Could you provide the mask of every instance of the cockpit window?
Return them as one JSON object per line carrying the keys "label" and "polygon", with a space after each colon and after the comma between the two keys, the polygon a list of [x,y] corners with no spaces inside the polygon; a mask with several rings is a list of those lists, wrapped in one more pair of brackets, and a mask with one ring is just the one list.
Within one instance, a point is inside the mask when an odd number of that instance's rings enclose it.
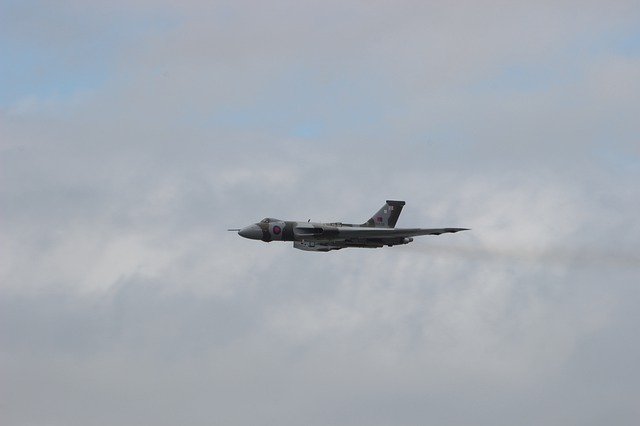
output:
{"label": "cockpit window", "polygon": [[274,218],[265,218],[259,223],[264,223],[279,222],[279,220]]}

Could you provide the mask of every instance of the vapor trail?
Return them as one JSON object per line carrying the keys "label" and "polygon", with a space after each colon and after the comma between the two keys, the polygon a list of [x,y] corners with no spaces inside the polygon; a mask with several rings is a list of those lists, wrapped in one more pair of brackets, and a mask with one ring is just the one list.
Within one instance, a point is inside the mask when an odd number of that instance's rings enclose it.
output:
{"label": "vapor trail", "polygon": [[538,250],[528,249],[520,247],[485,247],[461,245],[424,245],[414,244],[399,248],[402,250],[427,253],[436,256],[459,257],[474,260],[509,262],[521,262],[557,265],[591,266],[596,267],[620,267],[635,268],[640,267],[640,254],[621,251],[615,251],[595,250],[591,248],[576,248],[554,247]]}

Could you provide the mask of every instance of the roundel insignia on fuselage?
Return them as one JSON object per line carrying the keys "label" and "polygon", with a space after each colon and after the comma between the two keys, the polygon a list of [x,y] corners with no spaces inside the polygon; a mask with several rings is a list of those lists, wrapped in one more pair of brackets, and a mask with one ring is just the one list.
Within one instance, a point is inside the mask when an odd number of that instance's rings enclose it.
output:
{"label": "roundel insignia on fuselage", "polygon": [[280,226],[276,225],[274,227],[273,225],[272,231],[275,235],[279,235],[280,234],[282,230]]}

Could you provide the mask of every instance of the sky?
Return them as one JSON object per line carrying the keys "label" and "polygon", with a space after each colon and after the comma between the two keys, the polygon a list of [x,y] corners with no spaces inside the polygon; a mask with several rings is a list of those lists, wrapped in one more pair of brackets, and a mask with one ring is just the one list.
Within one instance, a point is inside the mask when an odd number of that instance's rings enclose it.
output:
{"label": "sky", "polygon": [[[640,421],[640,310],[640,45],[640,5],[635,1],[281,1],[0,1],[0,417],[5,425],[244,425],[248,424],[299,425],[462,425],[637,425]],[[362,223],[388,199],[406,200],[398,227],[470,227],[465,233],[420,237],[408,246],[315,253],[294,250],[290,243],[249,241],[227,231],[266,218]]]}

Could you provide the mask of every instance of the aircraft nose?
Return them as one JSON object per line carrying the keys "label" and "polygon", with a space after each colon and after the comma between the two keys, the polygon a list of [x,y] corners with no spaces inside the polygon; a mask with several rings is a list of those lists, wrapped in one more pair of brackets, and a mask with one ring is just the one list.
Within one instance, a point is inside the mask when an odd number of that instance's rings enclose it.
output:
{"label": "aircraft nose", "polygon": [[246,227],[245,227],[238,232],[239,235],[245,238],[258,240],[262,239],[263,234],[261,228],[257,225],[253,224],[255,225],[250,225]]}

